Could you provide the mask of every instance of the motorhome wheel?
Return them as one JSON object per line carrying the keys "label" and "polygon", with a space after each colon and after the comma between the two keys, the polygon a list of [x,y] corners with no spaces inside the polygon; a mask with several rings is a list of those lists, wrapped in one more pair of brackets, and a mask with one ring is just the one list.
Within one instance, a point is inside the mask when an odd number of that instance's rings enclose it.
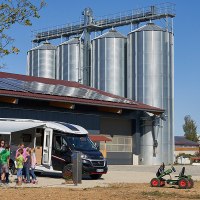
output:
{"label": "motorhome wheel", "polygon": [[103,174],[90,174],[90,177],[94,180],[100,179],[102,175]]}
{"label": "motorhome wheel", "polygon": [[68,180],[72,180],[72,164],[69,164],[63,167],[62,175],[64,179]]}

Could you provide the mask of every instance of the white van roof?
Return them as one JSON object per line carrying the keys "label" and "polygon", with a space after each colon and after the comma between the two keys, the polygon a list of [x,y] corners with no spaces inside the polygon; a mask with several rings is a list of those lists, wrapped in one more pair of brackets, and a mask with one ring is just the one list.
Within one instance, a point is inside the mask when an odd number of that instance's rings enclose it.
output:
{"label": "white van roof", "polygon": [[88,134],[88,131],[82,127],[77,125],[61,122],[42,121],[39,120],[27,119],[0,118],[0,134],[9,134],[20,131],[33,128],[52,128],[52,129],[67,133],[76,134]]}

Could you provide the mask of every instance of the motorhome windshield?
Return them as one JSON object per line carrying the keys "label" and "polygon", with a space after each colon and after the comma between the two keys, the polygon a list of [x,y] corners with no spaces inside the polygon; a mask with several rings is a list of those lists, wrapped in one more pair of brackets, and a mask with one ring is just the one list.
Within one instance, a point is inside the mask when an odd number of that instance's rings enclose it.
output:
{"label": "motorhome windshield", "polygon": [[89,138],[87,135],[81,136],[82,135],[75,136],[77,135],[66,135],[68,136],[64,136],[64,137],[71,148],[76,149],[74,150],[93,151],[97,150],[96,146],[94,144]]}

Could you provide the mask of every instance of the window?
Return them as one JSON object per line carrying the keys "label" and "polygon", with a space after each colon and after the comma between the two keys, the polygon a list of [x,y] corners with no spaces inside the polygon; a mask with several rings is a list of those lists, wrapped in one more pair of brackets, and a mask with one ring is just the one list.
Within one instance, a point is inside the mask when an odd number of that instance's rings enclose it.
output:
{"label": "window", "polygon": [[[112,140],[111,142],[107,142],[106,145],[107,152],[132,152],[132,137],[130,136],[113,136]],[[101,142],[100,145],[101,149],[105,148],[104,147],[104,142]]]}
{"label": "window", "polygon": [[56,135],[54,138],[54,146],[57,150],[61,150],[63,146],[67,146],[67,141],[65,139],[62,135]]}
{"label": "window", "polygon": [[61,149],[61,144],[62,146],[61,141],[61,136],[55,136],[54,143],[56,149],[59,150]]}

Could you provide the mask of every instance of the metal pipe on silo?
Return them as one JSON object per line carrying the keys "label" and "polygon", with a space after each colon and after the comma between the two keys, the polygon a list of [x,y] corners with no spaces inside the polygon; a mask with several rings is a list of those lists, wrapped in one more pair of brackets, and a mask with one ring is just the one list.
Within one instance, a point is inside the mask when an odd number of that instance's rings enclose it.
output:
{"label": "metal pipe on silo", "polygon": [[87,9],[86,7],[82,13],[82,15],[84,15],[84,40],[83,63],[83,84],[89,86],[90,84],[90,79],[91,75],[90,74],[91,70],[90,61],[90,53],[91,49],[90,34],[91,31],[90,28],[88,28],[93,22],[93,13],[92,9],[88,7]]}
{"label": "metal pipe on silo", "polygon": [[152,23],[150,23],[140,28],[139,28],[128,34],[127,47],[127,96],[132,99],[153,106],[165,109],[167,117],[166,121],[161,121],[157,141],[158,139],[158,145],[155,155],[154,148],[154,142],[152,137],[153,127],[151,122],[145,122],[141,136],[141,164],[151,165],[152,164],[160,164],[162,161],[168,164],[173,163],[173,122],[174,108],[173,104],[174,98],[173,90],[174,86],[173,81],[174,72],[173,49],[173,34]]}

